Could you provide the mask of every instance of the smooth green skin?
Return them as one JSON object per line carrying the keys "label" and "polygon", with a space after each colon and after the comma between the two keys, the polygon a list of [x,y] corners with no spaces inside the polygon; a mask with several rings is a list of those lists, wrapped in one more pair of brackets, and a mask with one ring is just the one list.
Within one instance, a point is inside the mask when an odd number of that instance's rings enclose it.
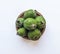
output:
{"label": "smooth green skin", "polygon": [[34,30],[29,32],[28,34],[28,38],[31,40],[38,40],[40,38],[41,34],[40,30],[36,29]]}
{"label": "smooth green skin", "polygon": [[34,10],[30,9],[30,10],[25,11],[24,16],[24,18],[28,18],[31,17],[29,18],[33,17],[32,18],[36,17],[36,12]]}
{"label": "smooth green skin", "polygon": [[22,37],[24,37],[26,34],[26,29],[25,28],[21,28],[17,30],[17,34],[21,36]]}
{"label": "smooth green skin", "polygon": [[40,29],[45,28],[46,24],[46,22],[43,16],[37,16],[36,19],[37,23],[37,27]]}
{"label": "smooth green skin", "polygon": [[27,18],[24,22],[24,27],[28,30],[34,30],[37,26],[36,20],[32,18]]}
{"label": "smooth green skin", "polygon": [[22,27],[24,20],[24,18],[18,18],[16,22],[16,26],[18,27]]}

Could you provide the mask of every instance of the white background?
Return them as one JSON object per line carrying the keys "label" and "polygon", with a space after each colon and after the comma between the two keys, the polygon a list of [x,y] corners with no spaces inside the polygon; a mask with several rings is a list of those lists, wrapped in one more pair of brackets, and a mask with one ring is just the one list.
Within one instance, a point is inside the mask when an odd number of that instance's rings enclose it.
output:
{"label": "white background", "polygon": [[[0,54],[60,54],[60,0],[0,0]],[[37,41],[34,41],[26,40],[22,38],[17,35],[16,36],[15,22],[18,15],[22,12],[26,10],[28,10],[29,9],[35,9],[39,11],[41,13],[43,13],[41,14],[45,17],[47,24],[46,23],[47,26],[45,31],[41,38]]]}

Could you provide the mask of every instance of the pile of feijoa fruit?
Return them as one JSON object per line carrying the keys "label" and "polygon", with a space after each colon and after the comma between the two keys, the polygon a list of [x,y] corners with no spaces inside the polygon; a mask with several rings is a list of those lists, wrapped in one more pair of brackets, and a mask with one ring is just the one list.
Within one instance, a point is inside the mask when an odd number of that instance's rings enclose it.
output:
{"label": "pile of feijoa fruit", "polygon": [[45,28],[46,24],[46,22],[43,16],[42,15],[40,16],[37,15],[35,10],[30,9],[26,11],[25,11],[23,15],[23,17],[17,18],[16,22],[16,26],[18,29],[17,30],[17,34],[22,37],[25,38],[23,37],[27,37],[27,39],[32,40],[37,40],[41,37],[42,33],[41,30]]}

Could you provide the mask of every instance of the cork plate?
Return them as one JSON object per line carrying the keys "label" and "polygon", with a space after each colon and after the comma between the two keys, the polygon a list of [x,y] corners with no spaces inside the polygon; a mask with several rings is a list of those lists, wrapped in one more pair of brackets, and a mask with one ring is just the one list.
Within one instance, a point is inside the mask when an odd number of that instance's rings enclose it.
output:
{"label": "cork plate", "polygon": [[[17,18],[23,18],[24,13],[25,11],[21,13]],[[41,33],[41,37],[44,32],[46,27],[46,26],[45,24],[45,28],[41,29],[40,28]],[[36,11],[36,15],[39,16],[44,16],[36,10],[34,11]],[[22,38],[24,38],[29,40],[28,36],[26,35],[26,36]],[[16,25],[16,30],[18,30],[19,29]],[[17,20],[16,21],[17,23]],[[27,32],[28,32],[28,31],[27,30]],[[18,34],[17,33],[17,35],[18,35]]]}

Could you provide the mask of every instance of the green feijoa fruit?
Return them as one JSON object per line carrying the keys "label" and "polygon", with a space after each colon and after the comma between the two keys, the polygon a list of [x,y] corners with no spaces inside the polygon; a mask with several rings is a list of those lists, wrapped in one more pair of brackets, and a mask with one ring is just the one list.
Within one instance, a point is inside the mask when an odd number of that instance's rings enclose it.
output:
{"label": "green feijoa fruit", "polygon": [[24,22],[24,27],[28,30],[34,30],[37,26],[36,20],[32,18],[27,18]]}
{"label": "green feijoa fruit", "polygon": [[17,34],[21,36],[22,37],[24,37],[26,34],[26,29],[25,28],[21,28],[17,30]]}
{"label": "green feijoa fruit", "polygon": [[36,29],[35,30],[28,32],[28,38],[31,40],[38,40],[40,38],[41,34],[40,30]]}
{"label": "green feijoa fruit", "polygon": [[40,29],[45,28],[46,24],[46,22],[43,16],[37,16],[36,19],[37,23],[37,27]]}
{"label": "green feijoa fruit", "polygon": [[30,9],[30,10],[25,11],[24,16],[24,18],[28,18],[31,17],[29,18],[33,17],[32,18],[36,17],[36,13],[35,10]]}
{"label": "green feijoa fruit", "polygon": [[16,27],[22,27],[24,20],[24,18],[18,18],[16,22]]}

